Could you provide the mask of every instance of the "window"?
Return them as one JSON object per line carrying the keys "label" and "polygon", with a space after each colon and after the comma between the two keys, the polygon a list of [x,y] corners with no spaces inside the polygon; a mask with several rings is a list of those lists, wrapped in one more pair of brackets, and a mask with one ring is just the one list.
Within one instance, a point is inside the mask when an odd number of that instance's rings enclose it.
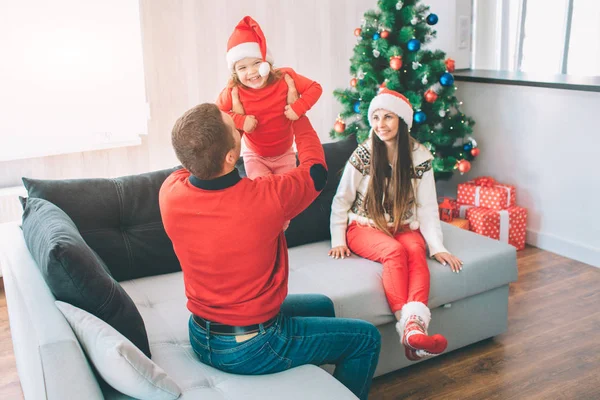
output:
{"label": "window", "polygon": [[586,76],[600,76],[600,24],[600,0],[554,0],[550,2],[546,0],[475,0],[475,25],[476,33],[473,60],[473,67],[477,69],[489,69],[510,70],[548,74],[564,74]]}
{"label": "window", "polygon": [[567,70],[567,74],[591,76],[600,76],[600,1],[596,0],[575,0],[573,4],[573,10],[568,55]]}
{"label": "window", "polygon": [[141,143],[140,135],[147,133],[148,108],[146,103],[139,8],[138,1],[104,0],[100,2],[73,0],[15,0],[3,3],[0,13],[0,47],[3,53],[0,68],[0,161],[51,155],[137,144]]}
{"label": "window", "polygon": [[522,40],[522,53],[519,70],[526,72],[536,72],[552,74],[561,73],[563,56],[566,24],[566,15],[568,0],[554,0],[551,5],[545,0],[527,0],[525,4],[523,30],[520,40]]}

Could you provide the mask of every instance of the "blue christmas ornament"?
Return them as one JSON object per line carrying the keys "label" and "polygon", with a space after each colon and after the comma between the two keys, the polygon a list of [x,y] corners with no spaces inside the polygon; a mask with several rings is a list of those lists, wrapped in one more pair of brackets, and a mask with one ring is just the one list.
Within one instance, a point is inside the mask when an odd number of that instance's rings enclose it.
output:
{"label": "blue christmas ornament", "polygon": [[414,121],[417,123],[422,123],[426,121],[426,114],[422,111],[417,111],[414,115]]}
{"label": "blue christmas ornament", "polygon": [[411,39],[407,44],[407,47],[409,51],[414,52],[418,51],[420,48],[420,44],[419,40],[415,39]]}
{"label": "blue christmas ornament", "polygon": [[377,40],[380,39],[380,35],[379,33],[375,33],[373,36],[373,40]]}
{"label": "blue christmas ornament", "polygon": [[433,13],[431,14],[429,14],[426,19],[427,24],[432,25],[433,25],[437,24],[438,20],[439,20],[437,15]]}
{"label": "blue christmas ornament", "polygon": [[454,79],[453,75],[447,72],[445,72],[440,78],[440,82],[442,86],[449,86],[453,85],[454,81]]}
{"label": "blue christmas ornament", "polygon": [[467,142],[469,143],[465,143],[463,147],[464,151],[468,152],[469,151],[473,148],[472,142]]}
{"label": "blue christmas ornament", "polygon": [[355,113],[359,113],[360,111],[360,101],[356,101],[354,104],[353,109]]}

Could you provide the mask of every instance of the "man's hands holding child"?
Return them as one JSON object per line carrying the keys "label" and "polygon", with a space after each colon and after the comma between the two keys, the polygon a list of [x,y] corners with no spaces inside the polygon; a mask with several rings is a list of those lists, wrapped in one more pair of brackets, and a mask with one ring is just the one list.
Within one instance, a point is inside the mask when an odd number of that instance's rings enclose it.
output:
{"label": "man's hands holding child", "polygon": [[[245,111],[241,102],[239,98],[239,91],[238,87],[234,87],[231,92],[232,98],[232,112],[237,114],[244,115]],[[243,128],[244,132],[249,133],[253,132],[256,129],[258,122],[255,116],[251,115],[247,115],[244,121]]]}
{"label": "man's hands holding child", "polygon": [[241,102],[239,98],[239,90],[237,86],[233,87],[231,92],[232,98],[232,112],[233,112],[237,114],[244,115],[245,111]]}
{"label": "man's hands holding child", "polygon": [[244,132],[249,133],[253,132],[256,128],[258,123],[256,117],[252,115],[247,115],[244,121],[244,123],[243,128]]}
{"label": "man's hands holding child", "polygon": [[287,105],[286,104],[284,113],[287,118],[292,121],[298,120],[299,118],[299,116],[298,116],[290,105]]}
{"label": "man's hands holding child", "polygon": [[433,257],[444,266],[448,264],[453,272],[458,273],[462,268],[463,262],[459,259],[453,255],[447,252],[441,252],[434,255]]}
{"label": "man's hands holding child", "polygon": [[288,75],[290,74],[284,74],[284,79],[288,87],[287,100],[288,101],[286,101],[288,105],[293,104],[299,97],[297,89],[296,89],[294,80]]}
{"label": "man's hands holding child", "polygon": [[295,82],[293,80],[288,74],[284,74],[284,79],[288,87],[287,104],[284,111],[284,115],[290,120],[294,121],[299,119],[299,117],[292,108],[291,106],[299,97],[297,90],[295,86]]}
{"label": "man's hands holding child", "polygon": [[350,257],[351,253],[348,247],[344,245],[342,246],[338,246],[331,249],[328,253],[329,256],[335,259],[339,259],[340,258],[344,259],[346,257]]}

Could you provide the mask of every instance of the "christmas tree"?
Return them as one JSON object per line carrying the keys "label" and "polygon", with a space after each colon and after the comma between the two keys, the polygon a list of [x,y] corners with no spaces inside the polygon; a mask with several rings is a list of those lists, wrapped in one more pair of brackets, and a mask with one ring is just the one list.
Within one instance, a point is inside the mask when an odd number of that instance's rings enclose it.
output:
{"label": "christmas tree", "polygon": [[433,51],[420,49],[437,35],[432,26],[438,22],[438,15],[429,12],[429,8],[419,0],[378,0],[378,9],[365,12],[361,27],[355,29],[354,33],[358,40],[351,60],[351,70],[350,88],[334,90],[334,96],[344,105],[331,133],[331,138],[343,138],[354,134],[359,144],[369,136],[369,125],[367,111],[370,102],[382,86],[406,95],[414,110],[414,120],[411,132],[413,137],[428,148],[434,156],[433,166],[436,179],[449,179],[456,169],[465,174],[470,168],[470,162],[480,153],[475,140],[471,137],[474,121],[460,111],[461,102],[455,98],[454,73],[454,61],[439,50]]}

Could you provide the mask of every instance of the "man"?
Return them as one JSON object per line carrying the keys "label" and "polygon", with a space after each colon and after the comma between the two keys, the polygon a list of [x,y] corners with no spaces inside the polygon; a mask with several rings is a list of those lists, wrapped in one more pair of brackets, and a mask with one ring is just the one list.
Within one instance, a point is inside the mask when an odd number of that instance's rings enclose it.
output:
{"label": "man", "polygon": [[[366,399],[378,359],[381,335],[372,324],[358,320],[318,317],[292,316],[279,312],[287,294],[288,272],[287,246],[282,228],[284,221],[292,219],[307,207],[325,186],[327,174],[322,146],[308,119],[304,116],[294,123],[295,138],[301,165],[286,174],[265,176],[254,180],[240,177],[235,166],[240,156],[241,140],[231,117],[212,104],[201,104],[188,111],[176,122],[172,132],[172,143],[178,158],[184,167],[167,178],[161,189],[159,199],[163,222],[182,267],[189,310],[193,313],[189,322],[190,342],[201,361],[227,372],[242,374],[262,374],[279,372],[303,364],[336,364],[334,376],[361,399]],[[323,315],[323,301],[318,301],[313,315]],[[305,309],[301,314],[311,314]]]}

